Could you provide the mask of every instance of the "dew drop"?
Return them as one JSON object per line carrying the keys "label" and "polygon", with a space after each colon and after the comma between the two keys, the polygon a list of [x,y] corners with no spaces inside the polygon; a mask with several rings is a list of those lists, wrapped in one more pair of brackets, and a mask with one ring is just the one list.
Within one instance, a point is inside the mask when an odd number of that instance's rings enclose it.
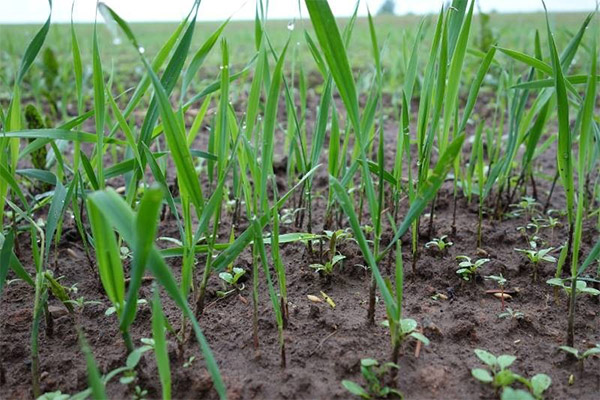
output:
{"label": "dew drop", "polygon": [[287,28],[289,31],[293,31],[295,27],[295,25],[294,21],[290,21],[287,26]]}
{"label": "dew drop", "polygon": [[115,45],[119,45],[123,42],[122,41],[120,37],[115,37],[112,42],[114,46]]}
{"label": "dew drop", "polygon": [[140,47],[139,45],[138,50],[140,54],[144,54],[145,52],[145,48],[141,46]]}

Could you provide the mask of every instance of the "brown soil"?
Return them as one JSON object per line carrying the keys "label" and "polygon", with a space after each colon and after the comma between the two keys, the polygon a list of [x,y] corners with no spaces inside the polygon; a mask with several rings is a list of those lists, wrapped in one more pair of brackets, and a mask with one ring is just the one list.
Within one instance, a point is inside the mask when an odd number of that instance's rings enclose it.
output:
{"label": "brown soil", "polygon": [[[494,390],[470,377],[470,368],[482,366],[472,349],[485,349],[495,354],[515,354],[518,358],[512,370],[529,377],[542,372],[551,376],[553,383],[546,396],[552,399],[595,399],[600,391],[599,359],[588,360],[583,372],[557,349],[565,343],[567,298],[562,292],[555,301],[552,288],[544,282],[554,274],[554,265],[541,265],[538,282],[532,282],[531,267],[514,248],[527,246],[516,228],[527,223],[523,217],[498,221],[488,217],[484,220],[482,250],[476,247],[477,215],[477,196],[471,205],[459,195],[456,217],[456,235],[451,230],[453,207],[452,184],[448,181],[439,193],[435,213],[435,237],[446,234],[454,244],[445,255],[424,249],[429,218],[421,218],[420,256],[414,272],[411,268],[409,237],[405,236],[404,257],[406,274],[404,314],[417,321],[432,342],[415,357],[415,343],[409,342],[403,348],[399,363],[401,368],[393,384],[409,399],[495,399]],[[369,279],[358,246],[349,240],[338,248],[347,258],[328,281],[308,267],[317,258],[301,243],[281,245],[282,257],[287,270],[290,316],[290,324],[285,333],[288,367],[281,369],[275,321],[261,272],[259,333],[260,349],[256,352],[252,343],[252,306],[249,285],[237,295],[218,300],[214,292],[220,287],[217,276],[211,278],[208,305],[200,322],[217,360],[231,399],[347,399],[352,396],[339,384],[345,378],[364,384],[359,369],[360,359],[366,357],[389,360],[391,352],[389,334],[383,326],[366,324]],[[58,250],[58,262],[53,269],[67,287],[77,283],[77,297],[102,301],[102,305],[87,305],[77,317],[102,372],[106,373],[125,364],[126,352],[120,336],[116,317],[103,315],[109,303],[91,272],[72,220],[67,220]],[[30,334],[33,299],[32,289],[20,281],[6,286],[0,309],[0,353],[6,372],[6,382],[0,386],[0,398],[5,399],[31,398],[30,367]],[[53,336],[47,336],[43,323],[40,334],[42,390],[75,393],[87,387],[85,362],[78,344],[72,317],[63,313],[57,300],[51,298],[50,303],[55,314]],[[174,398],[217,398],[198,347],[193,341],[186,345],[183,357],[178,357],[175,339],[169,336]],[[115,379],[106,387],[111,398],[132,398],[136,384],[148,391],[148,398],[159,398],[161,392],[153,355],[146,352],[139,366],[136,383],[127,387]],[[581,296],[577,302],[576,343],[581,348],[600,342],[599,300]],[[508,279],[508,289],[518,291],[506,305],[524,313],[526,317],[519,321],[500,319],[501,301],[485,292],[496,287],[482,276],[501,273]],[[471,282],[462,281],[455,273],[457,255],[481,256],[485,254],[492,260],[482,268],[480,277]],[[327,182],[326,170],[322,169],[314,180],[314,190],[326,197],[315,196],[313,207],[313,232],[322,230],[326,204]],[[151,336],[149,307],[142,306],[131,330],[135,345],[140,345],[140,339]],[[386,127],[386,153],[390,165],[395,149],[396,126],[390,121]],[[165,313],[171,324],[178,328],[181,313],[164,295]],[[597,233],[591,222],[583,235],[582,254],[586,254],[597,239]],[[564,242],[565,227],[555,229],[552,240],[548,229],[539,234],[556,247]],[[159,236],[178,237],[175,221],[171,217],[161,224]],[[336,302],[335,310],[325,303],[313,303],[306,298],[310,294],[319,295],[321,290]],[[547,175],[554,175],[554,160],[550,150],[538,164]],[[251,271],[251,255],[247,248],[235,263]],[[22,261],[31,260],[26,235],[20,235]],[[539,201],[544,203],[550,183],[540,180],[538,184]],[[231,218],[228,213],[220,229],[221,240],[229,235]],[[560,208],[564,201],[558,189],[552,201],[552,208]],[[151,298],[151,285],[148,280],[141,289],[141,298]],[[378,301],[376,321],[385,319],[384,302]],[[172,257],[168,261],[177,277],[181,261]],[[281,185],[285,186],[285,168],[277,168]],[[282,233],[307,230],[285,225]],[[204,257],[199,257],[196,275],[201,276]],[[402,218],[408,206],[403,198],[399,214]],[[182,365],[192,356],[197,358],[187,369]],[[438,292],[447,296],[447,300],[431,298]],[[283,135],[278,135],[280,155]],[[573,386],[568,383],[571,373],[575,379]],[[242,222],[238,234],[247,225]],[[381,266],[386,273],[386,261]]]}

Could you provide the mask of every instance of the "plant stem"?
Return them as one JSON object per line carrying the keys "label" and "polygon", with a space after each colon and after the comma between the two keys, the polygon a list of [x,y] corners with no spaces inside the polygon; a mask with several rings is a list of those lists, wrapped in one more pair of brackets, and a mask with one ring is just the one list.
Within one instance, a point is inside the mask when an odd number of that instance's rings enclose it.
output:
{"label": "plant stem", "polygon": [[431,203],[428,232],[428,238],[430,241],[434,234],[434,226],[433,221],[435,209],[435,205],[437,198],[437,194],[436,194],[433,199]]}
{"label": "plant stem", "polygon": [[253,305],[253,331],[254,347],[256,350],[259,348],[258,325],[258,286],[259,282],[258,275],[259,271],[258,266],[258,250],[255,244],[253,247],[253,289],[252,293]]}
{"label": "plant stem", "polygon": [[40,365],[39,354],[39,328],[41,316],[43,310],[42,303],[42,292],[43,276],[41,272],[38,272],[36,276],[35,294],[31,338],[31,363],[32,387],[34,398],[41,397],[39,363]]}
{"label": "plant stem", "polygon": [[371,277],[369,291],[369,306],[367,316],[367,321],[369,325],[374,325],[375,323],[375,314],[376,284],[375,277],[373,273],[371,273]]}
{"label": "plant stem", "polygon": [[576,292],[576,284],[577,280],[576,276],[571,278],[571,292],[569,298],[568,322],[567,333],[567,346],[574,347],[574,322],[575,314]]}
{"label": "plant stem", "polygon": [[557,171],[552,182],[551,188],[548,195],[544,208],[544,213],[546,213],[550,205],[550,203],[556,184],[557,181],[559,177],[559,173],[557,169]]}
{"label": "plant stem", "polygon": [[128,353],[130,353],[134,350],[134,346],[130,335],[128,331],[124,331],[123,333],[122,331],[122,337],[126,348]]}
{"label": "plant stem", "polygon": [[482,233],[482,203],[481,198],[480,198],[478,210],[478,220],[477,239],[477,247],[479,248],[481,247]]}

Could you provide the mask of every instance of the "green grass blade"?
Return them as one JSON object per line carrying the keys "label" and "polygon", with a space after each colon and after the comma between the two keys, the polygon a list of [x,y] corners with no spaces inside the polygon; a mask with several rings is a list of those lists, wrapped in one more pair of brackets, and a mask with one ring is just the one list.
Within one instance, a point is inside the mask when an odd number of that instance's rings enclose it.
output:
{"label": "green grass blade", "polygon": [[0,251],[0,297],[2,295],[11,260],[13,252],[14,239],[14,235],[13,231],[9,231],[8,235],[2,237],[3,242]]}
{"label": "green grass blade", "polygon": [[43,45],[50,28],[52,9],[52,1],[48,0],[50,11],[47,20],[29,44],[26,49],[17,74],[16,85],[20,85],[24,79],[25,75],[33,63]]}
{"label": "green grass blade", "polygon": [[146,266],[149,254],[153,246],[158,226],[158,216],[163,197],[163,192],[160,188],[154,187],[146,190],[141,200],[135,221],[135,228],[134,242],[132,247],[133,257],[131,264],[130,280],[125,305],[120,317],[120,328],[122,332],[127,332],[129,327],[134,320],[137,308],[138,293]]}
{"label": "green grass blade", "polygon": [[[455,48],[460,48],[460,36],[462,32],[461,27],[464,27],[463,22],[467,10],[468,0],[453,0],[450,11],[448,23],[448,57],[450,58],[454,57]],[[472,13],[473,4],[476,1],[472,1],[471,8]]]}
{"label": "green grass blade", "polygon": [[357,135],[361,134],[359,128],[359,113],[358,100],[353,78],[344,45],[334,17],[327,1],[317,0],[306,0],[305,3],[310,15],[311,20],[317,37],[322,49],[323,55],[327,62],[341,97],[348,110],[348,114]]}
{"label": "green grass blade", "polygon": [[78,327],[78,336],[81,349],[85,356],[88,378],[88,383],[91,389],[92,398],[99,400],[109,399],[108,398],[105,391],[105,386],[103,382],[92,352],[85,338],[82,330]]}
{"label": "green grass blade", "polygon": [[108,297],[115,307],[121,311],[123,307],[125,285],[123,269],[120,257],[120,253],[114,233],[110,226],[95,203],[88,198],[88,214],[93,235],[97,264],[101,281]]}
{"label": "green grass blade", "polygon": [[[345,106],[350,120],[358,141],[360,156],[363,162],[362,167],[363,181],[371,215],[377,215],[377,201],[373,184],[366,161],[365,148],[367,144],[365,138],[366,132],[362,132],[360,123],[358,99],[355,85],[344,44],[337,26],[335,19],[327,1],[311,0],[304,0],[310,15],[311,21],[324,56]],[[348,38],[351,31],[351,24],[347,30]]]}
{"label": "green grass blade", "polygon": [[[55,128],[57,129],[43,129],[27,130],[9,131],[3,134],[4,137],[9,138],[41,138],[55,140],[63,140],[77,142],[87,142],[92,143],[97,142],[97,134],[78,131],[73,131],[65,129]],[[124,141],[112,138],[107,138],[106,143],[124,145]]]}
{"label": "green grass blade", "polygon": [[277,111],[279,103],[279,94],[281,86],[282,73],[286,52],[289,44],[289,40],[280,55],[273,72],[272,79],[269,90],[265,112],[263,131],[263,144],[261,153],[262,163],[262,170],[260,183],[261,203],[263,213],[268,213],[267,185],[269,177],[272,173],[272,169],[274,145],[274,132],[277,115]]}
{"label": "green grass blade", "polygon": [[455,138],[448,146],[438,161],[434,169],[422,186],[412,203],[403,221],[393,238],[383,252],[378,256],[378,260],[382,259],[385,254],[392,249],[396,241],[398,241],[410,227],[413,221],[420,216],[427,205],[434,197],[444,181],[462,147],[465,138],[464,133]]}
{"label": "green grass blade", "polygon": [[158,287],[155,287],[152,303],[152,333],[154,341],[154,351],[162,389],[162,399],[167,400],[171,400],[171,378],[170,365],[167,342],[165,334],[165,318],[162,311]]}
{"label": "green grass blade", "polygon": [[44,265],[46,265],[50,251],[50,245],[52,241],[58,225],[62,220],[65,212],[71,200],[76,181],[72,181],[67,190],[57,179],[52,201],[47,215],[45,238],[48,244],[45,249],[44,260]]}
{"label": "green grass blade", "polygon": [[336,178],[330,176],[330,185],[332,186],[339,203],[348,219],[356,240],[361,250],[367,264],[373,273],[378,287],[382,294],[389,313],[396,316],[397,305],[384,280],[380,272],[375,258],[370,249],[362,230],[351,200],[347,193],[346,189],[342,185]]}
{"label": "green grass blade", "polygon": [[93,63],[93,80],[94,102],[94,111],[96,134],[96,160],[97,178],[100,189],[104,188],[105,184],[103,168],[104,138],[105,112],[105,99],[104,97],[105,85],[101,59],[98,42],[97,25],[95,21],[93,35],[93,53],[92,57]]}
{"label": "green grass blade", "polygon": [[460,125],[457,133],[462,133],[464,130],[474,108],[479,91],[480,90],[484,79],[494,58],[496,48],[492,47],[486,54],[478,70],[476,77],[471,86],[464,109]]}
{"label": "green grass blade", "polygon": [[[221,399],[227,399],[226,390],[212,352],[192,311],[189,306],[169,268],[154,245],[148,256],[148,267],[158,281],[182,311],[191,324],[205,359],[208,370],[212,377],[214,386]],[[117,230],[122,236],[126,242],[133,246],[135,242],[135,215],[124,200],[116,192],[109,190],[96,192],[89,196],[89,202],[95,203],[97,208],[101,210],[102,214]]]}
{"label": "green grass blade", "polygon": [[181,93],[181,100],[184,97],[190,84],[205,60],[208,54],[212,49],[225,28],[229,22],[229,18],[221,24],[213,34],[209,37],[195,54],[190,63],[183,78]]}
{"label": "green grass blade", "polygon": [[563,72],[554,40],[553,34],[550,28],[547,13],[546,16],[546,21],[548,37],[548,44],[550,51],[557,102],[558,124],[558,139],[557,160],[558,168],[565,191],[567,203],[567,212],[569,223],[573,222],[574,187],[573,180],[572,141],[569,118],[569,105]]}
{"label": "green grass blade", "polygon": [[[453,119],[453,115],[457,112],[456,107],[458,100],[458,91],[460,83],[460,78],[463,67],[466,51],[468,43],[474,6],[475,1],[472,1],[468,12],[463,23],[454,48],[452,43],[453,31],[453,24],[457,18],[455,13],[450,15],[449,28],[450,41],[449,45],[449,49],[452,54],[448,75],[448,81],[446,91],[446,95],[444,103],[444,132],[442,138],[442,142],[440,145],[440,151],[444,151],[449,139],[450,126]],[[466,0],[454,0],[459,3],[463,2],[466,8]]]}
{"label": "green grass blade", "polygon": [[[252,242],[254,236],[253,227],[248,227],[230,246],[216,257],[212,265],[213,271],[219,271],[227,266],[236,259],[239,254]],[[281,208],[283,205],[295,190],[303,185],[314,173],[321,165],[317,165],[313,169],[309,171],[283,196],[279,200],[273,207]],[[268,222],[270,218],[269,214],[265,214],[260,219],[261,226],[265,226]]]}

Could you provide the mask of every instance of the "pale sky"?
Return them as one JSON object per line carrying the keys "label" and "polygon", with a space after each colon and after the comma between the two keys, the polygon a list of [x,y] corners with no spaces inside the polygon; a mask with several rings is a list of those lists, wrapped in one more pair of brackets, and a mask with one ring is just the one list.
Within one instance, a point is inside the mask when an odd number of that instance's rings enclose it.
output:
{"label": "pale sky", "polygon": [[[105,0],[119,15],[129,22],[144,21],[179,21],[186,15],[194,0]],[[0,23],[36,23],[46,21],[48,10],[48,0],[0,0]],[[232,15],[234,19],[253,19],[255,11],[255,0],[202,0],[198,16],[198,20],[222,20]],[[530,12],[543,10],[541,0],[478,0],[483,11],[496,10],[500,12]],[[413,13],[420,14],[437,12],[444,0],[396,0],[396,12],[400,14]],[[288,19],[299,18],[298,0],[270,0],[269,17],[273,19]],[[594,9],[597,0],[545,0],[550,12],[587,11]],[[76,22],[93,22],[96,0],[76,0],[74,16]],[[53,0],[53,22],[69,22],[72,0]],[[353,12],[355,0],[328,0],[336,17],[348,16]],[[376,12],[383,0],[361,0],[360,14],[365,16],[368,4],[372,13]],[[307,17],[306,11],[303,7],[302,16]],[[301,6],[305,1],[300,0]]]}

